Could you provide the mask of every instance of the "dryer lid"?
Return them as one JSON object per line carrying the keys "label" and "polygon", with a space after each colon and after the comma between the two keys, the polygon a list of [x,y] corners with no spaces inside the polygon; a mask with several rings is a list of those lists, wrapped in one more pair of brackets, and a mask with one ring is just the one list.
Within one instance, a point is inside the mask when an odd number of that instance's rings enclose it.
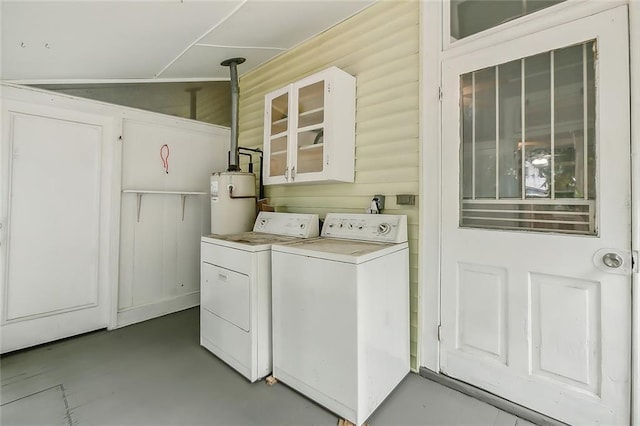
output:
{"label": "dryer lid", "polygon": [[210,235],[202,237],[202,242],[206,243],[219,245],[236,249],[254,252],[266,250],[270,249],[272,244],[284,244],[301,240],[301,238],[292,236],[263,233],[250,231],[242,233],[225,235]]}

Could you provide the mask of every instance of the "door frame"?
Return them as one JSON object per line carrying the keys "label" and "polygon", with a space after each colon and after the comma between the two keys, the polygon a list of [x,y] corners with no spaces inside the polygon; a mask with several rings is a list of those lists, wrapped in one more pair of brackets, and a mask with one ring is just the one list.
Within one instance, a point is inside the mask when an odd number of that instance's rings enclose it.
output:
{"label": "door frame", "polygon": [[[422,180],[420,184],[420,227],[422,231],[419,243],[419,314],[418,353],[419,367],[438,375],[440,370],[439,344],[440,304],[440,276],[442,227],[441,180],[442,161],[441,156],[442,133],[441,129],[442,117],[440,98],[449,94],[441,94],[441,65],[443,60],[518,37],[582,18],[626,4],[629,8],[630,54],[631,135],[632,227],[631,243],[634,254],[640,250],[640,54],[632,54],[640,51],[640,2],[630,0],[605,2],[589,0],[568,1],[468,38],[454,43],[444,40],[444,34],[448,34],[448,12],[449,0],[421,2],[421,52],[422,58],[420,116],[420,127]],[[632,351],[631,416],[633,424],[640,423],[640,274],[636,265],[632,277]]]}
{"label": "door frame", "polygon": [[632,276],[632,351],[631,358],[632,362],[631,405],[631,417],[633,425],[640,423],[640,274],[637,264],[639,260],[637,254],[640,247],[640,2],[631,1],[629,5],[630,58],[631,136],[631,192],[632,244],[632,249],[635,257],[636,263]]}

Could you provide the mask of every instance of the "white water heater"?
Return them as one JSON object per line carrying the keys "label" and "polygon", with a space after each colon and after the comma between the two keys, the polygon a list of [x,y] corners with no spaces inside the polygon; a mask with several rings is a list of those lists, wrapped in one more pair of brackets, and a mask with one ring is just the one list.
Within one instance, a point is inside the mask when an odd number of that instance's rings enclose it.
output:
{"label": "white water heater", "polygon": [[255,177],[254,173],[228,171],[212,173],[210,181],[211,197],[211,233],[221,235],[252,231],[256,216],[256,190]]}

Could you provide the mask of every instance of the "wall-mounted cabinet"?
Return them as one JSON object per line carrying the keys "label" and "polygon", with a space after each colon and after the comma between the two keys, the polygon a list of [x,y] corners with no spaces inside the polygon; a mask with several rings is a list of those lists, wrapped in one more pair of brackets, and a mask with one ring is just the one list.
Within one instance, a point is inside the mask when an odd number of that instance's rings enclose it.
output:
{"label": "wall-mounted cabinet", "polygon": [[354,182],[355,122],[355,105],[356,81],[354,77],[336,67],[332,67],[265,95],[264,151],[265,155],[264,180],[265,185],[274,184],[330,181]]}

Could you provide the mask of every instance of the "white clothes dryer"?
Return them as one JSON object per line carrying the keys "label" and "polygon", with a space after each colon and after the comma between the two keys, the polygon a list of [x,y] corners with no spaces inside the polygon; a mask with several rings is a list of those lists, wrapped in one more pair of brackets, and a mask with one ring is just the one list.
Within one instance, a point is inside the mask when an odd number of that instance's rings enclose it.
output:
{"label": "white clothes dryer", "polygon": [[272,249],[273,356],[273,375],[294,389],[358,426],[364,422],[408,373],[410,368],[409,337],[409,265],[406,215],[343,214],[331,213],[326,215],[321,238],[284,245],[273,244]]}
{"label": "white clothes dryer", "polygon": [[236,234],[203,236],[201,240],[201,344],[252,382],[264,377],[272,371],[271,324],[271,247],[273,243],[283,244],[318,236],[318,216],[314,214],[304,214],[260,212],[254,224],[253,231]]}

